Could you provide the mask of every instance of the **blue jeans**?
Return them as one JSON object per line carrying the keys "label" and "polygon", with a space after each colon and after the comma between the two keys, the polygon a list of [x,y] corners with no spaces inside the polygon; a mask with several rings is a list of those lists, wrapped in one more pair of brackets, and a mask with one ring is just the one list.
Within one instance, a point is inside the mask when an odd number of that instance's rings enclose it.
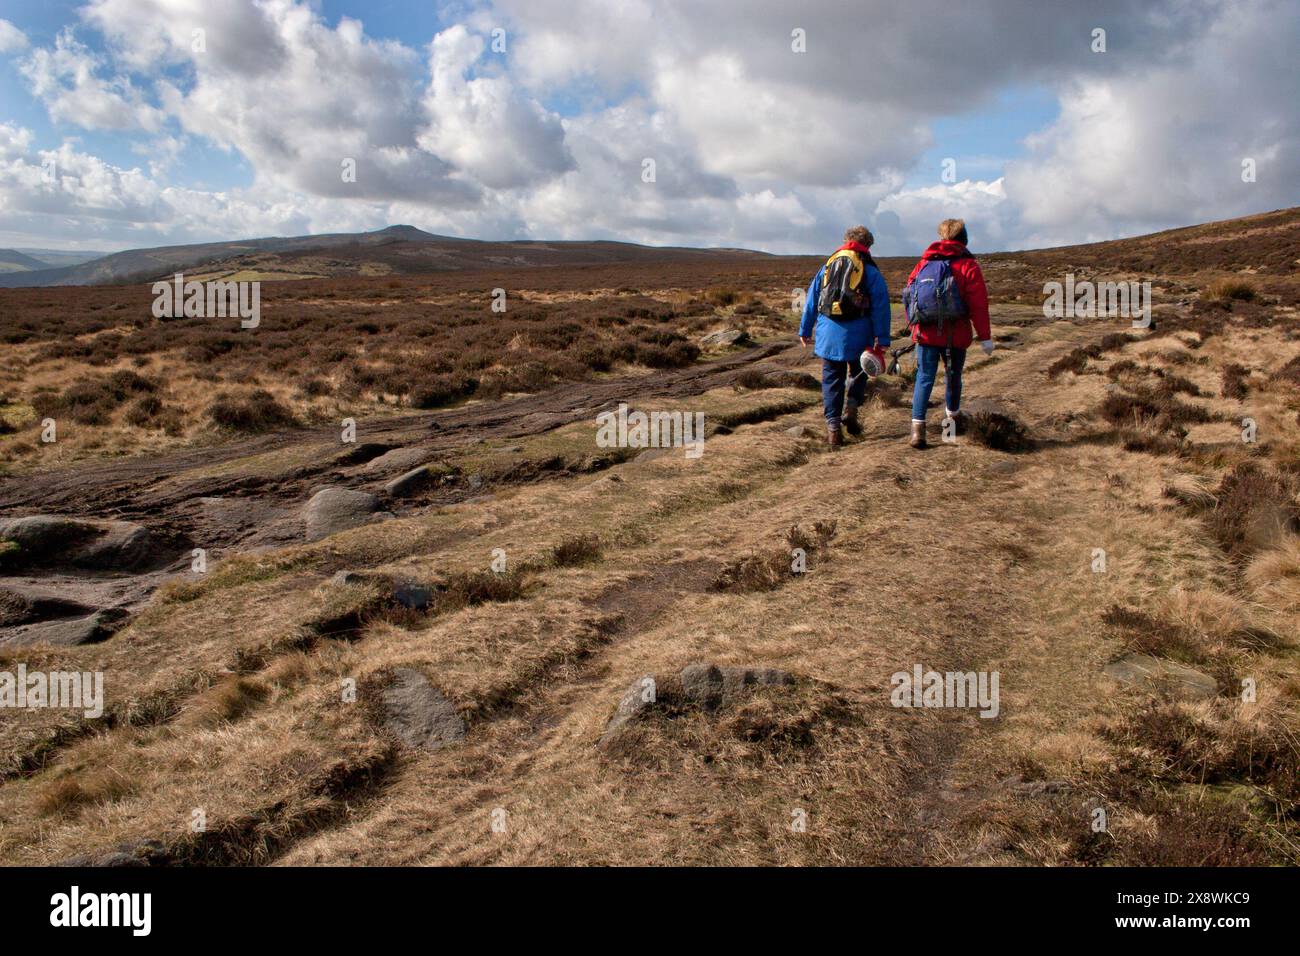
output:
{"label": "blue jeans", "polygon": [[[962,371],[966,356],[966,349],[936,347],[917,344],[917,373],[913,394],[912,421],[925,421],[927,407],[936,379],[939,362],[944,358],[945,372],[945,399],[947,411],[957,412],[960,408],[962,385]],[[949,357],[944,357],[946,351]]]}
{"label": "blue jeans", "polygon": [[836,361],[823,359],[822,374],[822,386],[825,418],[829,427],[838,427],[841,422],[842,412],[845,403],[846,383],[851,378],[851,384],[847,385],[848,398],[857,406],[861,406],[864,400],[868,376],[862,373],[860,360]]}

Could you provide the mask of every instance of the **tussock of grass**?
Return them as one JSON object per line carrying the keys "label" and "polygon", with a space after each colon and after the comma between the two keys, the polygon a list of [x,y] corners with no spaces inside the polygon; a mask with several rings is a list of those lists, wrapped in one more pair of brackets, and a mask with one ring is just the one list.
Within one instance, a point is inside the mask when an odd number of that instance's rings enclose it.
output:
{"label": "tussock of grass", "polygon": [[1236,279],[1221,279],[1210,284],[1203,292],[1202,300],[1229,306],[1235,301],[1250,302],[1257,298],[1257,292],[1254,286],[1247,281]]}
{"label": "tussock of grass", "polygon": [[1204,407],[1181,402],[1168,393],[1141,387],[1133,392],[1125,391],[1112,392],[1104,398],[1100,408],[1101,416],[1112,424],[1124,426],[1136,426],[1149,421],[1157,430],[1166,431],[1173,426],[1185,423],[1204,423],[1216,420],[1216,416]]}
{"label": "tussock of grass", "polygon": [[1250,370],[1244,366],[1236,363],[1230,363],[1221,370],[1221,382],[1220,395],[1225,399],[1242,400],[1246,398],[1249,392],[1248,381]]}
{"label": "tussock of grass", "polygon": [[752,553],[726,566],[711,585],[712,590],[739,593],[765,592],[777,589],[803,573],[795,570],[797,560],[796,551],[803,551],[802,559],[806,564],[805,570],[811,570],[814,556],[819,559],[825,555],[837,529],[837,520],[819,521],[814,523],[811,531],[806,531],[798,525],[791,527],[786,536],[787,548],[774,550],[766,553]]}
{"label": "tussock of grass", "polygon": [[1246,710],[1227,700],[1202,706],[1167,700],[1146,702],[1108,725],[1105,732],[1123,751],[1132,779],[1155,779],[1172,783],[1213,784],[1248,780],[1269,794],[1283,813],[1292,813],[1300,804],[1300,754],[1282,708],[1266,709],[1260,704]]}
{"label": "tussock of grass", "polygon": [[526,584],[525,573],[517,569],[512,571],[500,572],[477,570],[453,574],[447,579],[443,588],[435,595],[435,605],[439,611],[448,611],[463,607],[490,602],[516,601],[524,596]]}
{"label": "tussock of grass", "polygon": [[741,293],[732,288],[721,287],[723,288],[713,288],[706,291],[705,296],[705,300],[711,304],[721,307],[725,307],[733,305],[741,300]]}
{"label": "tussock of grass", "polygon": [[1300,511],[1295,494],[1288,481],[1268,471],[1257,462],[1247,461],[1236,466],[1224,476],[1215,494],[1218,504],[1208,517],[1210,529],[1223,550],[1235,560],[1243,559],[1285,540],[1288,535],[1300,530]]}
{"label": "tussock of grass", "polygon": [[1300,386],[1300,355],[1289,361],[1275,372],[1272,375],[1273,380],[1296,386]]}
{"label": "tussock of grass", "polygon": [[1088,363],[1090,359],[1098,358],[1107,352],[1119,350],[1137,339],[1126,333],[1109,333],[1095,343],[1074,348],[1049,366],[1047,372],[1049,378],[1055,378],[1065,372],[1083,374],[1088,371]]}
{"label": "tussock of grass", "polygon": [[1212,509],[1217,503],[1212,487],[1203,480],[1189,475],[1179,475],[1163,486],[1162,494],[1198,511]]}
{"label": "tussock of grass", "polygon": [[1300,613],[1300,539],[1288,537],[1275,547],[1258,553],[1246,568],[1244,574],[1246,581],[1260,599],[1287,613]]}
{"label": "tussock of grass", "polygon": [[586,534],[569,536],[553,547],[550,558],[556,567],[570,567],[593,563],[599,561],[602,549],[599,536]]}
{"label": "tussock of grass", "polygon": [[270,692],[268,687],[260,681],[243,677],[232,677],[215,684],[207,690],[191,699],[184,705],[177,719],[177,726],[210,727],[237,720],[267,698]]}
{"label": "tussock of grass", "polygon": [[1031,451],[1036,445],[1026,426],[1010,413],[990,408],[978,408],[964,417],[965,433],[973,440],[980,444],[995,450],[1013,453]]}
{"label": "tussock of grass", "polygon": [[256,433],[291,427],[297,423],[291,410],[280,402],[269,392],[263,389],[257,389],[245,396],[238,396],[227,393],[218,394],[206,412],[210,421],[219,428],[242,433]]}
{"label": "tussock of grass", "polygon": [[1130,359],[1121,359],[1111,364],[1106,371],[1106,376],[1113,381],[1116,381],[1125,374],[1138,372],[1141,368],[1138,363]]}
{"label": "tussock of grass", "polygon": [[126,775],[114,769],[102,768],[82,768],[64,775],[52,781],[43,788],[37,801],[38,811],[49,816],[67,815],[84,807],[105,804],[134,792],[134,782]]}
{"label": "tussock of grass", "polygon": [[806,681],[788,685],[755,686],[737,701],[713,710],[686,698],[675,673],[656,678],[656,706],[625,726],[601,751],[603,759],[633,773],[670,772],[686,758],[751,765],[771,761],[800,763],[816,756],[820,747],[834,751],[837,739],[857,733],[863,721],[850,701],[830,686]]}
{"label": "tussock of grass", "polygon": [[708,425],[714,428],[731,429],[744,425],[760,423],[802,410],[808,403],[804,400],[791,398],[779,398],[760,403],[752,407],[718,413],[711,418]]}

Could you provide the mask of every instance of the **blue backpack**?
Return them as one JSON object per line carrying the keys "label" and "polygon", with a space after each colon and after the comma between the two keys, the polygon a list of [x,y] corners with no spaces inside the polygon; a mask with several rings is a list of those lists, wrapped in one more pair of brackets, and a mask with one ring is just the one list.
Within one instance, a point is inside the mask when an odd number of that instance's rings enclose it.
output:
{"label": "blue backpack", "polygon": [[966,316],[967,311],[954,277],[949,259],[945,258],[928,259],[910,283],[904,288],[902,300],[910,329],[915,326],[942,331],[951,323]]}

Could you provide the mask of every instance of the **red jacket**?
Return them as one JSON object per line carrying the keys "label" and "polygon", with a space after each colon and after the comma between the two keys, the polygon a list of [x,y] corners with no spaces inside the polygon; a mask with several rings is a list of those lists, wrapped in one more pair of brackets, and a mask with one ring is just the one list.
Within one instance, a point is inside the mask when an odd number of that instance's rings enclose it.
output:
{"label": "red jacket", "polygon": [[[936,331],[923,332],[918,325],[913,331],[913,340],[924,345],[966,349],[972,344],[972,323],[980,341],[991,340],[987,290],[980,268],[974,257],[968,254],[952,260],[951,267],[954,279],[967,310],[966,320],[953,323],[941,334]],[[956,256],[967,251],[963,244],[952,240],[940,240],[930,245],[909,276],[908,283],[912,281],[927,260]]]}

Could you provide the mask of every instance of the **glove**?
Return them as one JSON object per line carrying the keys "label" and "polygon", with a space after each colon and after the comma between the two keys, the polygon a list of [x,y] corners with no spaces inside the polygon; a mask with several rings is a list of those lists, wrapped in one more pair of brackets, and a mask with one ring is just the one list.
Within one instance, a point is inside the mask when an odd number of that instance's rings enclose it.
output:
{"label": "glove", "polygon": [[995,345],[994,341],[990,339],[981,342],[980,345],[985,354],[990,354],[994,351]]}

